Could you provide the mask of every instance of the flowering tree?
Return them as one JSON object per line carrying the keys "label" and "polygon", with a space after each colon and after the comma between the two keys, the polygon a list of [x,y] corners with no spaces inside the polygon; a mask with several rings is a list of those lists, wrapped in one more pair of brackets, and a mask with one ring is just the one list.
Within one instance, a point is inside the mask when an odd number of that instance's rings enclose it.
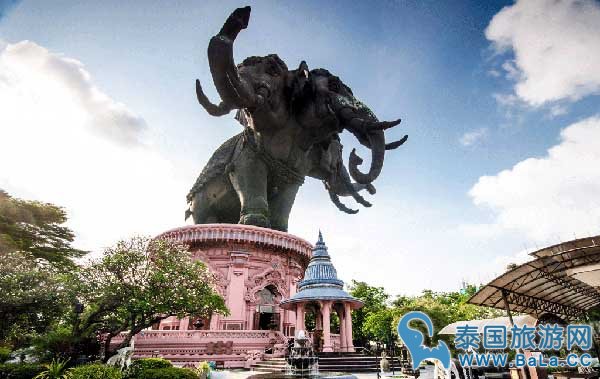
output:
{"label": "flowering tree", "polygon": [[185,246],[166,239],[152,239],[138,237],[126,241],[122,241],[107,249],[101,259],[93,261],[81,268],[79,278],[78,296],[83,306],[73,326],[73,334],[77,336],[88,336],[94,333],[100,333],[107,336],[104,343],[107,348],[112,338],[123,331],[127,335],[118,348],[127,346],[135,334],[170,316],[183,317],[189,315],[207,317],[213,312],[225,314],[228,312],[223,299],[214,290],[214,277],[203,263],[192,260],[190,254]]}

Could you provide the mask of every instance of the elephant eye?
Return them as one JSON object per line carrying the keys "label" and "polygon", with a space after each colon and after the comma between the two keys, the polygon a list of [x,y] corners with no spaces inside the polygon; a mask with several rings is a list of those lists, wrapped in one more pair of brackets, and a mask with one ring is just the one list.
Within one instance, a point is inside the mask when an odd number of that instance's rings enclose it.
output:
{"label": "elephant eye", "polygon": [[273,76],[279,76],[281,73],[281,69],[273,62],[269,62],[266,67],[265,72],[270,75]]}
{"label": "elephant eye", "polygon": [[328,86],[330,91],[337,93],[341,93],[342,86],[341,81],[338,77],[334,76],[333,76],[329,78]]}

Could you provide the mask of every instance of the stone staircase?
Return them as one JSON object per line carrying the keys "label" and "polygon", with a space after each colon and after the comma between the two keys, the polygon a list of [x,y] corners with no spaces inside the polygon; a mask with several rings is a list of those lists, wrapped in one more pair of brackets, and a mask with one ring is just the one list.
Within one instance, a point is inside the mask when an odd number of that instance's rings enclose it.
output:
{"label": "stone staircase", "polygon": [[286,363],[285,358],[268,358],[262,361],[253,363],[250,368],[254,371],[269,373],[275,373],[284,372],[286,367]]}
{"label": "stone staircase", "polygon": [[[380,357],[372,355],[367,355],[360,353],[319,353],[319,372],[344,372],[361,373],[376,372],[380,371]],[[286,366],[285,358],[269,358],[252,364],[251,369],[258,372],[275,373],[285,372]],[[401,373],[401,364],[398,358],[394,357],[393,362],[393,368],[396,373]],[[413,376],[415,374],[409,369],[404,369],[407,375]],[[388,360],[392,361],[388,356]]]}
{"label": "stone staircase", "polygon": [[[380,370],[380,358],[376,356],[359,353],[319,353],[319,372],[350,372],[354,373],[363,372],[376,372]],[[400,361],[394,356],[393,363],[394,371],[400,373],[401,367]],[[388,357],[391,365],[393,361]]]}

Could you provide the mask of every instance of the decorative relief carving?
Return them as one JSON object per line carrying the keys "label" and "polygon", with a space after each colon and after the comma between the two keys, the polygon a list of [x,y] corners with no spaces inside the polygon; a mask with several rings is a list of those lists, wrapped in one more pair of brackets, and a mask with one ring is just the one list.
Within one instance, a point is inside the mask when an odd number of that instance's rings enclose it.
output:
{"label": "decorative relief carving", "polygon": [[244,267],[245,266],[249,259],[249,253],[240,251],[230,251],[230,255],[231,263],[233,267],[239,269]]}
{"label": "decorative relief carving", "polygon": [[213,268],[209,266],[210,271],[212,272],[215,278],[215,283],[217,292],[223,297],[226,302],[227,299],[227,290],[229,282],[227,279],[226,275],[223,274],[220,270],[216,269]]}
{"label": "decorative relief carving", "polygon": [[252,276],[245,282],[246,290],[244,298],[246,301],[257,302],[258,300],[256,296],[257,292],[269,285],[275,286],[280,297],[289,297],[289,291],[286,285],[285,275],[279,263],[278,268],[269,267],[259,273]]}
{"label": "decorative relief carving", "polygon": [[192,253],[192,258],[196,260],[198,260],[202,262],[207,263],[209,262],[209,258],[206,252],[202,250],[197,250]]}

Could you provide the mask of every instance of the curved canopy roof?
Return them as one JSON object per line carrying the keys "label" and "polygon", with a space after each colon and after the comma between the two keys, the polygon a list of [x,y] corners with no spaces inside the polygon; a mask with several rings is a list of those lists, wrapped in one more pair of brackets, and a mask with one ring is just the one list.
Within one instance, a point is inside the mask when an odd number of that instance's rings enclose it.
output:
{"label": "curved canopy roof", "polygon": [[[484,327],[489,326],[504,326],[510,328],[511,324],[509,317],[497,317],[490,319],[482,319],[463,321],[458,321],[447,325],[438,332],[438,334],[449,335],[455,335],[459,326],[476,326],[479,334],[483,334]],[[520,327],[524,325],[531,326],[536,326],[538,320],[530,315],[522,315],[518,316],[514,316],[513,319],[514,324]]]}
{"label": "curved canopy roof", "polygon": [[566,320],[571,320],[577,318],[591,308],[600,305],[600,235],[571,241],[548,247],[531,253],[534,259],[506,272],[490,282],[469,299],[468,303],[502,309],[506,309],[505,299],[511,312],[531,314],[539,318],[541,314],[549,313],[559,316]]}
{"label": "curved canopy roof", "polygon": [[353,297],[343,290],[343,281],[337,278],[337,272],[331,261],[327,248],[323,240],[321,232],[319,232],[319,238],[313,250],[311,260],[305,271],[304,279],[298,283],[298,292],[289,299],[284,300],[279,304],[285,309],[292,309],[292,304],[312,302],[310,301],[328,300],[349,303],[353,309],[360,308],[363,304],[361,301]]}

